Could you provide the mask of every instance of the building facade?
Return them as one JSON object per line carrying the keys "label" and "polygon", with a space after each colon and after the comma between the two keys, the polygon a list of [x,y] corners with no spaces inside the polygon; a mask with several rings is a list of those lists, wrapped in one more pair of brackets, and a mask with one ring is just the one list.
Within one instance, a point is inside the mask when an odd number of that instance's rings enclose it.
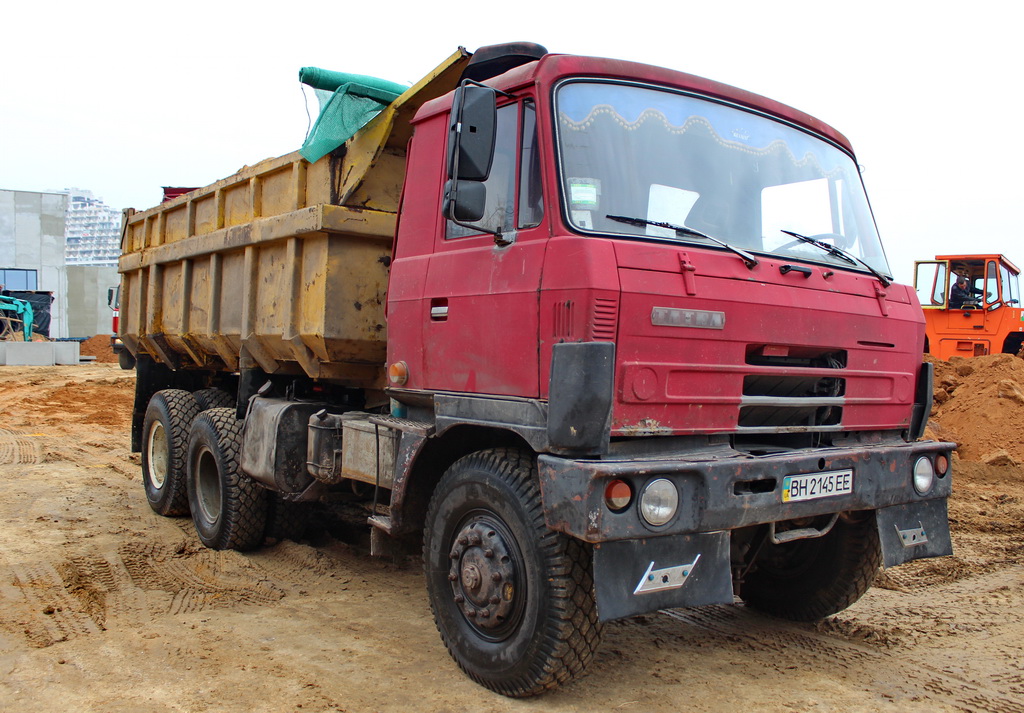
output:
{"label": "building facade", "polygon": [[66,264],[97,265],[116,266],[120,251],[121,212],[110,207],[90,191],[76,188],[66,189],[68,197],[66,235]]}
{"label": "building facade", "polygon": [[7,290],[49,292],[54,296],[50,309],[50,338],[69,337],[67,318],[67,278],[65,256],[65,227],[68,198],[67,194],[8,190],[0,190],[0,282]]}

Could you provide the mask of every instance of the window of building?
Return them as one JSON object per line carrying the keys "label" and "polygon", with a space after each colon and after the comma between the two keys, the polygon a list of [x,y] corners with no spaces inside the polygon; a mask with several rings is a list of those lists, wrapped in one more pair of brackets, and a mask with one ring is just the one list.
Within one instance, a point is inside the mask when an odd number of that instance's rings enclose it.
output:
{"label": "window of building", "polygon": [[13,291],[34,291],[38,289],[37,280],[37,270],[2,268],[0,271],[0,284],[4,290]]}

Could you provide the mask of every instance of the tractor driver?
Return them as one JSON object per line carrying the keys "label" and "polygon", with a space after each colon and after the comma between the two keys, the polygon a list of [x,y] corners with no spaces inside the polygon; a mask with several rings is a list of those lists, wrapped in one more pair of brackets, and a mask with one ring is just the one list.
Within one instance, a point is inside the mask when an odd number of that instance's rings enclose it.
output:
{"label": "tractor driver", "polygon": [[983,290],[969,286],[967,276],[958,273],[956,281],[950,292],[949,305],[949,309],[959,309],[966,305],[971,306],[977,306],[978,302],[976,295],[984,294]]}

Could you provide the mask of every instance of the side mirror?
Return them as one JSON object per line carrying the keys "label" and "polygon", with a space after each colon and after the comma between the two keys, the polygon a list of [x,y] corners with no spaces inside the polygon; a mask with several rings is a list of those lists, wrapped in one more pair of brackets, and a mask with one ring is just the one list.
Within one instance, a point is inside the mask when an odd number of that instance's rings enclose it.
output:
{"label": "side mirror", "polygon": [[452,110],[448,144],[447,167],[447,178],[459,181],[484,181],[488,178],[494,154],[497,118],[496,113],[496,91],[488,87],[465,83],[456,89]]}
{"label": "side mirror", "polygon": [[486,201],[486,188],[484,183],[476,181],[458,181],[448,180],[445,186],[443,209],[443,215],[448,219],[458,223],[473,223],[482,219],[485,211]]}
{"label": "side mirror", "polygon": [[112,309],[116,308],[115,298],[115,294],[116,288],[112,287],[108,287],[108,306]]}

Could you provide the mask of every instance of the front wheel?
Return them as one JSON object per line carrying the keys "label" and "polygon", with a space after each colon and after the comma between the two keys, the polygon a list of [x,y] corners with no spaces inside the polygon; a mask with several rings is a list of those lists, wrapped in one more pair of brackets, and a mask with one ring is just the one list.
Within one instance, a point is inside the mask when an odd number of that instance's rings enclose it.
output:
{"label": "front wheel", "polygon": [[814,621],[836,613],[853,604],[869,589],[881,562],[881,551],[874,512],[843,513],[829,533],[823,537],[776,544],[766,543],[759,553],[752,569],[740,587],[740,597],[752,608],[783,618],[798,621]]}
{"label": "front wheel", "polygon": [[581,674],[599,645],[601,629],[595,602],[590,549],[583,543],[545,527],[534,461],[527,453],[511,449],[496,449],[474,453],[456,462],[443,476],[432,497],[425,520],[424,558],[428,591],[435,622],[445,644],[457,664],[476,682],[500,694],[515,697],[536,695]]}
{"label": "front wheel", "polygon": [[236,420],[234,408],[212,408],[200,413],[192,426],[188,449],[188,496],[195,528],[202,543],[209,548],[243,550],[253,549],[262,543],[267,515],[267,491],[255,483],[240,470],[239,457],[243,422]]}

